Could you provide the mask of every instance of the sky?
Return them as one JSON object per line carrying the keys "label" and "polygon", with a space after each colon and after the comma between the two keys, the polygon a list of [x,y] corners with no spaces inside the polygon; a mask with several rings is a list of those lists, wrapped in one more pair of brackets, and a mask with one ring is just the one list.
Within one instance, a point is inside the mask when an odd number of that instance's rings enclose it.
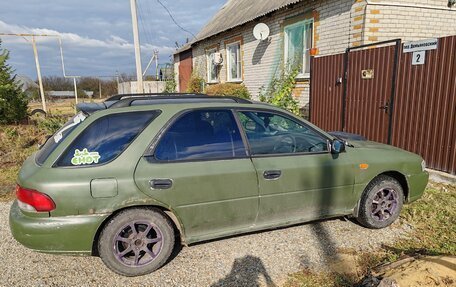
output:
{"label": "sky", "polygon": [[[130,5],[130,0],[79,0],[75,1],[63,0],[49,0],[45,1],[29,0],[16,0],[14,1],[4,1],[0,10],[0,33],[25,33],[58,35],[62,36],[66,75],[79,76],[112,76],[120,73],[135,74],[135,63]],[[177,41],[180,46],[185,43],[187,38],[192,39],[192,35],[179,28],[172,20],[164,8],[155,0],[137,0],[143,70],[152,56],[154,49],[159,49],[160,64],[169,63]],[[161,0],[182,27],[196,35],[227,0]],[[36,80],[37,75],[31,42],[21,37],[7,37],[1,36],[2,46],[10,51],[9,64],[15,69],[17,74],[24,75]],[[37,43],[42,76],[63,76],[58,39],[39,37]],[[155,74],[152,69],[147,74]]]}

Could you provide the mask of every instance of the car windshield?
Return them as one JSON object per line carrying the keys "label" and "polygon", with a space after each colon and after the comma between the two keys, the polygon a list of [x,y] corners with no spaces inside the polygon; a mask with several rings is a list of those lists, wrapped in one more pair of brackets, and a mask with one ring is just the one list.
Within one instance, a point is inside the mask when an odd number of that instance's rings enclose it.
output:
{"label": "car windshield", "polygon": [[40,165],[44,163],[49,156],[66,137],[81,123],[88,117],[84,113],[80,112],[69,120],[66,124],[61,127],[54,135],[49,137],[39,151],[36,158],[36,162]]}

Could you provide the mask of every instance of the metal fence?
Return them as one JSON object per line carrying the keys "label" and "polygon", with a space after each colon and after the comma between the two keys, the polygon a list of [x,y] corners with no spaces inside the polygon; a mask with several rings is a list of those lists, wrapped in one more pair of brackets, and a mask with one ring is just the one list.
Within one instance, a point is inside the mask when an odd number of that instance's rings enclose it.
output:
{"label": "metal fence", "polygon": [[424,65],[412,65],[412,53],[404,53],[402,44],[397,40],[349,49],[343,54],[313,58],[311,66],[311,121],[326,130],[340,130],[360,134],[371,140],[387,143],[421,155],[427,162],[429,168],[456,174],[456,36],[439,38],[437,49],[427,51]]}

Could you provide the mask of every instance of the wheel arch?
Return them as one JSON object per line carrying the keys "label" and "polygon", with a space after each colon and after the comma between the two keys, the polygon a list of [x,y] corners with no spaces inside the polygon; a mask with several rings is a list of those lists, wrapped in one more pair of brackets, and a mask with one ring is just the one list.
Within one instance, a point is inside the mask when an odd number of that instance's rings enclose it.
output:
{"label": "wheel arch", "polygon": [[168,218],[172,223],[175,231],[180,240],[180,244],[186,245],[185,235],[182,223],[180,221],[173,211],[164,207],[156,205],[139,205],[135,206],[130,206],[116,210],[105,219],[100,225],[97,230],[93,239],[91,255],[94,256],[99,256],[98,249],[98,241],[101,233],[104,228],[110,221],[113,218],[118,214],[123,211],[131,209],[138,209],[142,208],[153,209],[158,211]]}
{"label": "wheel arch", "polygon": [[379,174],[374,177],[368,182],[367,183],[357,202],[355,209],[353,211],[353,216],[358,218],[359,212],[360,203],[366,188],[371,182],[380,176],[384,175],[393,178],[398,181],[402,188],[404,193],[404,203],[408,202],[409,194],[409,185],[407,179],[405,175],[397,171],[386,171]]}

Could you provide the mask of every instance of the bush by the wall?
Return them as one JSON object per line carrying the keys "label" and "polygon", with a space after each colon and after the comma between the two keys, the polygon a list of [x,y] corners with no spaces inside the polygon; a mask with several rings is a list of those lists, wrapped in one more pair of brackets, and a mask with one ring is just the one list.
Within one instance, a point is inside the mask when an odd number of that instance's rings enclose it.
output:
{"label": "bush by the wall", "polygon": [[248,90],[245,86],[241,84],[231,83],[221,83],[223,84],[218,84],[207,86],[206,91],[207,95],[229,96],[233,96],[245,99],[249,99],[252,97],[251,96]]}
{"label": "bush by the wall", "polygon": [[174,76],[173,77],[167,80],[166,79],[164,92],[167,93],[176,93],[177,83]]}
{"label": "bush by the wall", "polygon": [[268,88],[262,88],[260,92],[260,101],[269,103],[271,104],[287,110],[297,115],[300,115],[299,104],[297,100],[293,96],[293,91],[296,86],[296,78],[299,73],[299,68],[295,68],[290,71],[282,71],[279,77],[273,79],[270,84]]}
{"label": "bush by the wall", "polygon": [[204,79],[197,74],[198,73],[193,73],[190,79],[187,90],[187,93],[202,93],[204,89],[204,85],[205,83]]}

